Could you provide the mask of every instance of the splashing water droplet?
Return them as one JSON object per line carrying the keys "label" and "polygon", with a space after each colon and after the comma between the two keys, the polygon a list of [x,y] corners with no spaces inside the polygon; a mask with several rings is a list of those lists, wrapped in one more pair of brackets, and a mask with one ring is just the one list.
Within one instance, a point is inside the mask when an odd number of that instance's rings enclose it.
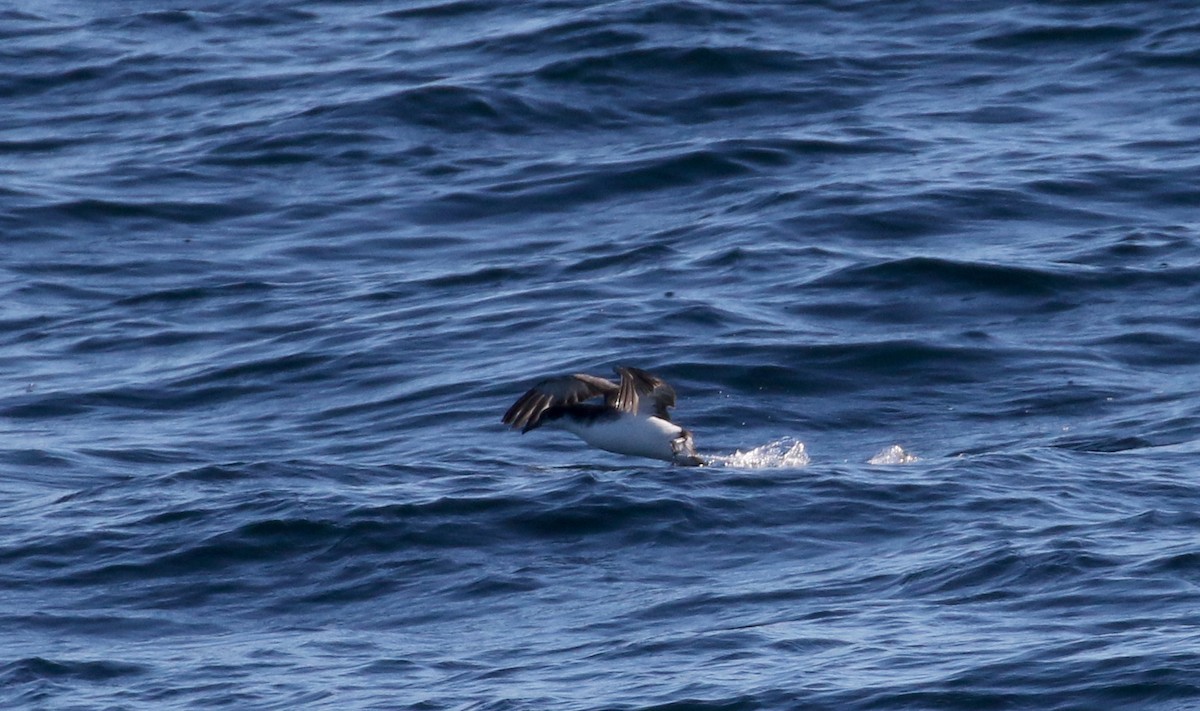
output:
{"label": "splashing water droplet", "polygon": [[744,452],[739,450],[728,456],[714,456],[710,458],[710,464],[738,468],[786,468],[807,466],[810,461],[803,442],[787,437]]}
{"label": "splashing water droplet", "polygon": [[911,453],[906,451],[899,445],[894,445],[881,451],[869,460],[868,463],[874,465],[901,465],[914,463],[920,461],[919,457]]}

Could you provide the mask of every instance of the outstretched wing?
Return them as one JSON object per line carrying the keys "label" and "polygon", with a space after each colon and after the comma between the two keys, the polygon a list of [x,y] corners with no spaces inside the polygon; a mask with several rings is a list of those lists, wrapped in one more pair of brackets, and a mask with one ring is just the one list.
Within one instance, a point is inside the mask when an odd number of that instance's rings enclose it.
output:
{"label": "outstretched wing", "polygon": [[608,400],[618,392],[618,386],[606,379],[584,374],[574,374],[547,379],[539,382],[512,405],[502,418],[502,422],[524,432],[536,427],[543,412],[554,405],[570,405],[602,395]]}
{"label": "outstretched wing", "polygon": [[615,397],[611,403],[614,407],[630,413],[651,414],[661,419],[669,421],[668,408],[675,407],[676,395],[672,387],[661,379],[643,370],[631,367],[619,366],[615,370],[620,377],[620,384]]}

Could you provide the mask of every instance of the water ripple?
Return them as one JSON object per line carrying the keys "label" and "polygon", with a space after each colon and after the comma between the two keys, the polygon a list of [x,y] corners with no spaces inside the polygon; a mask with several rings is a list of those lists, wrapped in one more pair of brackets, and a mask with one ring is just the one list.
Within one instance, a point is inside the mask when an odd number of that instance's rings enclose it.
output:
{"label": "water ripple", "polygon": [[[0,365],[0,618],[10,632],[0,664],[0,707],[508,708],[1190,708],[1200,697],[1195,616],[1200,563],[1194,460],[1200,444],[1197,197],[1197,11],[1191,4],[1057,3],[1013,9],[862,2],[739,6],[706,0],[598,4],[432,0],[405,6],[214,1],[193,9],[63,4],[1,10]],[[674,419],[691,430],[711,466],[681,469],[586,448],[565,432],[507,433],[499,416],[534,381],[565,372],[609,373],[617,363],[649,368],[677,389]]]}

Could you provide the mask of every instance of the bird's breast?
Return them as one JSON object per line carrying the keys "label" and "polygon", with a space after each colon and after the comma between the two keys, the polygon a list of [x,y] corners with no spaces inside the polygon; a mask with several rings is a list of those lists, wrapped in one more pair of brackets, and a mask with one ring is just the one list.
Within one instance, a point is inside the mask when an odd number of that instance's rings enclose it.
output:
{"label": "bird's breast", "polygon": [[670,442],[682,433],[682,428],[658,417],[648,417],[621,412],[616,418],[596,418],[589,422],[579,421],[565,421],[562,426],[575,434],[592,446],[617,453],[655,458],[671,461],[674,455]]}

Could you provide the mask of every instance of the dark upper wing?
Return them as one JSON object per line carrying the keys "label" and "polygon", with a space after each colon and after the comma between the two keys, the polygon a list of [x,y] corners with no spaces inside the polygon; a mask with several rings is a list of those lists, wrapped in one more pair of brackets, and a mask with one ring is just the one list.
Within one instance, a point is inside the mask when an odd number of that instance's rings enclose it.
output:
{"label": "dark upper wing", "polygon": [[538,383],[514,403],[501,419],[506,424],[526,431],[536,426],[543,412],[551,406],[572,404],[603,395],[608,399],[618,391],[617,385],[605,379],[585,374],[575,374],[547,379]]}
{"label": "dark upper wing", "polygon": [[675,406],[676,400],[675,392],[671,386],[659,378],[643,370],[630,367],[620,366],[614,369],[620,375],[620,383],[616,395],[611,404],[621,410],[632,413],[651,414],[665,420],[670,420],[667,409]]}

